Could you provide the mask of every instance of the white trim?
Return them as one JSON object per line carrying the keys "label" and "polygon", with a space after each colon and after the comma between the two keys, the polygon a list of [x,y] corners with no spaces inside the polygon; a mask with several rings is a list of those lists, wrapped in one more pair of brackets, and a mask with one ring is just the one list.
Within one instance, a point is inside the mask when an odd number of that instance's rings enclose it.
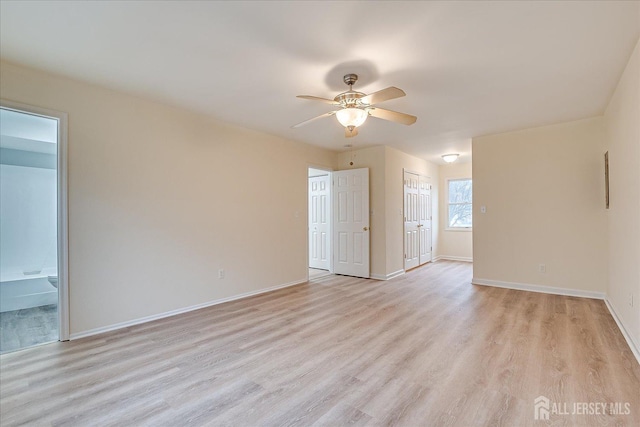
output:
{"label": "white trim", "polygon": [[477,278],[473,277],[471,282],[473,285],[477,285],[497,287],[518,290],[551,294],[569,296],[597,299],[605,299],[605,293],[601,292],[581,290],[553,287],[540,285],[516,283]]}
{"label": "white trim", "polygon": [[[403,168],[403,179],[404,177],[404,172],[410,173],[412,174],[421,176],[426,178],[430,181],[431,181],[432,177],[430,176],[424,175],[424,173],[418,172],[405,168]],[[428,182],[432,185],[434,185],[430,182]]]}
{"label": "white trim", "polygon": [[312,163],[307,163],[307,174],[309,168],[314,169],[325,171],[329,173],[333,172],[334,170],[333,168],[329,166],[316,164]]}
{"label": "white trim", "polygon": [[219,299],[191,306],[165,312],[115,324],[97,328],[82,332],[71,334],[70,339],[75,340],[128,327],[153,321],[208,307],[249,297],[262,294],[289,287],[307,283],[308,281],[306,278],[259,290]]}
{"label": "white trim", "polygon": [[0,106],[4,108],[58,120],[57,151],[57,233],[58,285],[58,305],[59,341],[66,341],[70,339],[69,314],[70,310],[69,303],[69,288],[68,239],[68,192],[67,139],[68,131],[67,127],[68,117],[67,113],[38,107],[4,99],[0,99]]}
{"label": "white trim", "polygon": [[396,270],[398,271],[385,275],[372,274],[371,273],[370,278],[378,280],[382,280],[385,281],[402,275],[405,274],[405,270]]}
{"label": "white trim", "polygon": [[[449,210],[450,206],[449,199],[449,183],[452,181],[464,181],[469,180],[473,182],[473,178],[464,176],[465,177],[449,177],[445,178],[444,200],[445,215],[444,227],[444,231],[463,231],[472,232],[472,226],[466,227],[453,227],[449,226]],[[473,210],[473,201],[469,203],[457,203],[460,204],[470,204]]]}
{"label": "white trim", "polygon": [[604,300],[607,307],[630,348],[636,359],[640,364],[640,344],[636,342],[631,334],[627,330],[624,326],[622,319],[617,314],[612,301],[607,297]]}
{"label": "white trim", "polygon": [[434,262],[440,260],[458,261],[463,262],[473,262],[473,258],[471,257],[463,257],[453,256],[443,255],[439,255],[433,259]]}

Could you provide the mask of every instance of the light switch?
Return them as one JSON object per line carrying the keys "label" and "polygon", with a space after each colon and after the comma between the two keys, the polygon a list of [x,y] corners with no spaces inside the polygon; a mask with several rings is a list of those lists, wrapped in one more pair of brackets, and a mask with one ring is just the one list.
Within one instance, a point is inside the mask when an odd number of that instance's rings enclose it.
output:
{"label": "light switch", "polygon": [[481,206],[480,210],[482,214],[485,214],[486,212],[486,206]]}

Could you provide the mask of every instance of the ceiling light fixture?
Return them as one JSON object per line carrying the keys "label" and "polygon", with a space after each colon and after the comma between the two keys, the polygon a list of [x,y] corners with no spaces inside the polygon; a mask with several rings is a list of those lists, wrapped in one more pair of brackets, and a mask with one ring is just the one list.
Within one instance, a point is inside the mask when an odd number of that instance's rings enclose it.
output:
{"label": "ceiling light fixture", "polygon": [[339,94],[332,99],[306,95],[299,95],[300,98],[317,101],[333,105],[339,109],[333,110],[295,125],[291,128],[296,128],[321,118],[335,115],[340,124],[345,128],[345,137],[350,138],[358,135],[358,129],[367,119],[369,115],[377,118],[407,125],[410,125],[416,122],[417,118],[411,115],[383,109],[376,107],[378,103],[406,96],[405,92],[396,87],[390,87],[368,94],[352,90],[352,86],[359,79],[356,74],[351,73],[344,75],[343,82],[349,86],[349,90]]}
{"label": "ceiling light fixture", "polygon": [[366,121],[368,114],[366,110],[358,108],[345,108],[337,111],[336,116],[341,125],[347,128],[351,126],[355,127],[359,127]]}
{"label": "ceiling light fixture", "polygon": [[456,161],[459,156],[459,154],[446,154],[441,156],[443,160],[447,163],[451,163],[455,161]]}

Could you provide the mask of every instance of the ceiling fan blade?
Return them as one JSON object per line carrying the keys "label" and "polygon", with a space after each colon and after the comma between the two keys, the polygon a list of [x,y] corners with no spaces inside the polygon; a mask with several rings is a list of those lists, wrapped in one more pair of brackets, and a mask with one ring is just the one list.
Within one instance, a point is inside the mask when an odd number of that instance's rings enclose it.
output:
{"label": "ceiling fan blade", "polygon": [[363,97],[359,100],[365,104],[371,105],[379,103],[385,101],[401,97],[406,96],[406,93],[402,90],[396,87],[392,86],[370,94]]}
{"label": "ceiling fan blade", "polygon": [[311,122],[321,118],[330,116],[335,114],[337,112],[335,111],[331,111],[307,120],[306,120],[295,125],[291,126],[291,128],[297,128],[307,124]]}
{"label": "ceiling fan blade", "polygon": [[358,135],[358,131],[357,128],[353,128],[352,130],[349,130],[349,128],[345,127],[345,137],[348,138]]}
{"label": "ceiling fan blade", "polygon": [[370,108],[368,110],[370,115],[374,117],[399,123],[407,125],[410,125],[416,122],[417,117],[412,115],[407,114],[379,108]]}
{"label": "ceiling fan blade", "polygon": [[333,105],[340,105],[339,103],[334,100],[314,96],[302,95],[298,95],[297,98],[319,101]]}

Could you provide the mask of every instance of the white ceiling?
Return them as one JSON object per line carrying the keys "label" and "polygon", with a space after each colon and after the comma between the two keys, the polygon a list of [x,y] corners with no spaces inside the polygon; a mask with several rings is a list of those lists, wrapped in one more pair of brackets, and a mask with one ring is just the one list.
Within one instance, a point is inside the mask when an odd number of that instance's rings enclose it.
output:
{"label": "white ceiling", "polygon": [[[205,113],[225,121],[290,139],[341,150],[348,141],[356,148],[384,144],[441,164],[440,154],[461,152],[461,162],[470,159],[470,137],[594,116],[602,114],[640,34],[640,2],[590,1],[546,2],[415,2],[311,2],[233,2],[179,1],[75,2],[71,1],[17,2],[1,1],[0,6],[0,52],[3,59],[84,80]],[[368,93],[393,85],[404,89],[408,96],[383,103],[382,107],[419,116],[412,127],[370,118],[354,139],[345,140],[343,130],[332,116],[298,129],[289,126],[330,110],[331,106],[295,98],[298,93],[332,98],[346,89],[341,76],[349,72],[359,73],[360,80],[353,89]]]}

